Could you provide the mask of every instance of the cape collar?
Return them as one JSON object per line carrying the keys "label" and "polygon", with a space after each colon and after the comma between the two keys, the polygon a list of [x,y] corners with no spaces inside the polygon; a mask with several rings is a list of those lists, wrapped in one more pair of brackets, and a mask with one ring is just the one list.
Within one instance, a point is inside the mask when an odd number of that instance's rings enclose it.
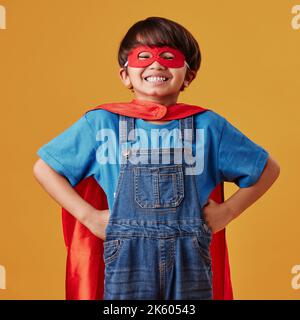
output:
{"label": "cape collar", "polygon": [[178,103],[168,106],[144,100],[133,99],[131,102],[124,102],[110,103],[99,105],[94,108],[87,111],[99,109],[104,109],[114,113],[136,118],[140,118],[146,120],[171,120],[184,118],[189,116],[209,110],[205,108],[198,106],[182,103]]}

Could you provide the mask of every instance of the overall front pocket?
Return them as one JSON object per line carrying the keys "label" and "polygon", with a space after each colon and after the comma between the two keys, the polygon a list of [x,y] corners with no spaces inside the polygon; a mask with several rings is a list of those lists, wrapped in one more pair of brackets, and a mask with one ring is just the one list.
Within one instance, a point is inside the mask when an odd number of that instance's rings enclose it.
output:
{"label": "overall front pocket", "polygon": [[205,236],[200,236],[196,235],[192,238],[195,248],[196,248],[206,264],[206,265],[210,267],[211,265],[211,260],[212,262],[210,251],[210,238]]}
{"label": "overall front pocket", "polygon": [[134,198],[136,203],[143,208],[170,208],[179,206],[184,197],[184,177],[182,165],[171,165],[173,166],[151,167],[134,167]]}
{"label": "overall front pocket", "polygon": [[103,259],[105,263],[106,264],[107,264],[115,260],[118,256],[124,240],[116,239],[112,240],[104,241],[103,244]]}

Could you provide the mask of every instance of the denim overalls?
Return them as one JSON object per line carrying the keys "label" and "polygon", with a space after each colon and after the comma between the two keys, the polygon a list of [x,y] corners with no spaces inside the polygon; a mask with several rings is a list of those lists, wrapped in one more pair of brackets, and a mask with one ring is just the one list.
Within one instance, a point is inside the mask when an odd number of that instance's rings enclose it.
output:
{"label": "denim overalls", "polygon": [[[212,235],[203,218],[198,196],[196,181],[201,176],[197,175],[186,175],[186,170],[190,165],[185,163],[183,155],[184,149],[180,148],[132,149],[131,145],[135,138],[134,132],[135,118],[120,115],[120,150],[121,156],[120,172],[117,184],[114,203],[106,230],[106,236],[103,256],[105,264],[104,295],[105,300],[132,299],[136,300],[149,299],[157,300],[192,299],[212,299],[212,274],[210,250],[210,244]],[[192,145],[195,132],[193,128],[193,116],[179,120],[179,126],[184,142],[184,147]],[[192,129],[188,141],[183,134],[185,128]],[[182,163],[174,162],[175,155],[182,155]],[[162,161],[163,156],[169,156],[171,161]],[[137,162],[136,155],[145,160]]]}

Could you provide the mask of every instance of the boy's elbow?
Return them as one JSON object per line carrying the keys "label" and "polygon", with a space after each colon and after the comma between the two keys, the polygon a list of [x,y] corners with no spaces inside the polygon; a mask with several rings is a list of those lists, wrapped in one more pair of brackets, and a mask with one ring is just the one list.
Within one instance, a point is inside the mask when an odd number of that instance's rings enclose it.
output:
{"label": "boy's elbow", "polygon": [[34,163],[33,168],[33,174],[37,179],[39,172],[39,163],[40,159],[39,159]]}
{"label": "boy's elbow", "polygon": [[33,174],[37,180],[39,180],[44,167],[45,167],[45,162],[40,158],[34,163],[33,168]]}
{"label": "boy's elbow", "polygon": [[270,155],[268,161],[268,166],[270,167],[270,171],[271,171],[274,178],[275,181],[279,176],[280,174],[280,166],[278,162],[273,158]]}

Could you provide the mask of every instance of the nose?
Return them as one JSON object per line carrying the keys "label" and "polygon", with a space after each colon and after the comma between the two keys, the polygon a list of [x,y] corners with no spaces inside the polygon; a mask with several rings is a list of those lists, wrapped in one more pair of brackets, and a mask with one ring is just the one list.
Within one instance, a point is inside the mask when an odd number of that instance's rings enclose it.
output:
{"label": "nose", "polygon": [[155,68],[162,69],[166,69],[166,67],[165,67],[158,62],[159,61],[154,61],[151,65],[147,66],[151,69],[157,69]]}

